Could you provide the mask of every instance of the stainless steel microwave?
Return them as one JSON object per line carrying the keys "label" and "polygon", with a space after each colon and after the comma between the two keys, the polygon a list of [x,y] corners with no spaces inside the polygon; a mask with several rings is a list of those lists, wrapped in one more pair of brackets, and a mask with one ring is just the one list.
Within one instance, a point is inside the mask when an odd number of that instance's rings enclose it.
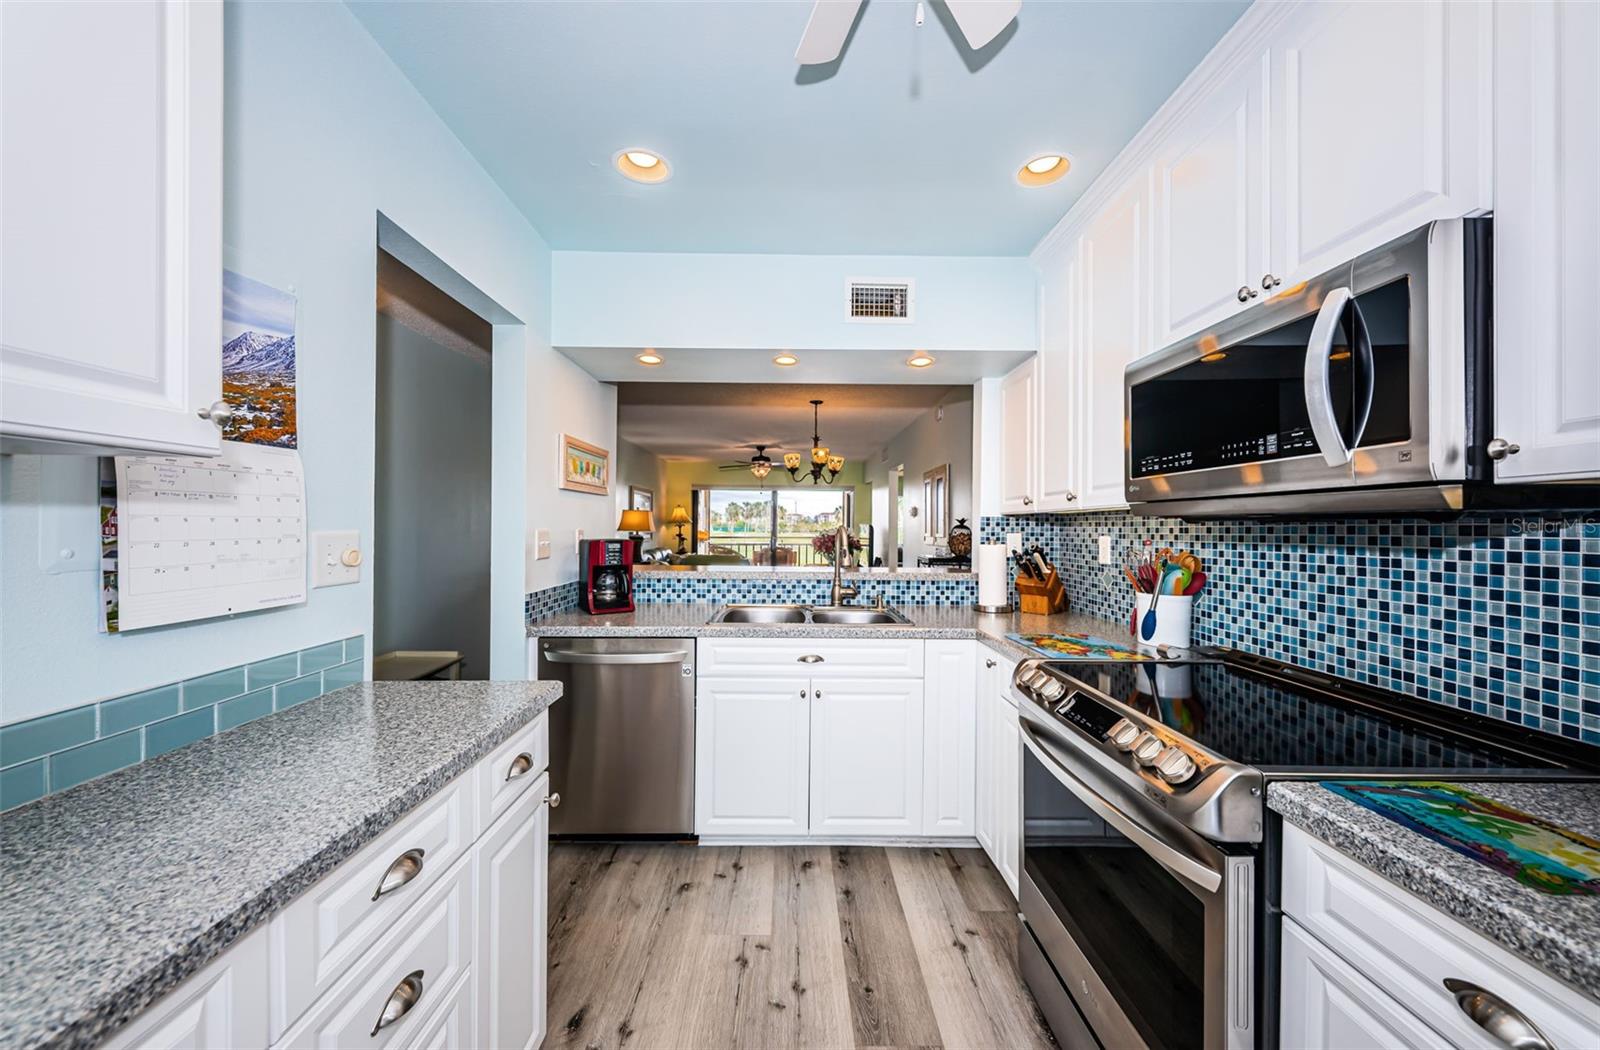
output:
{"label": "stainless steel microwave", "polygon": [[1277,295],[1210,330],[1131,363],[1125,375],[1126,495],[1136,512],[1190,517],[1459,512],[1493,476],[1489,459],[1492,253],[1490,219],[1438,221]]}

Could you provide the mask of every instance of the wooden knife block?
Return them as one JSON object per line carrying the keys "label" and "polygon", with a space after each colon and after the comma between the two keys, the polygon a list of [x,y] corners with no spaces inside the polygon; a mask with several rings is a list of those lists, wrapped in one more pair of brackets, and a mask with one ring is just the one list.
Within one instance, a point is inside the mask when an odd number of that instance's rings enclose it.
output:
{"label": "wooden knife block", "polygon": [[1052,569],[1046,579],[1040,581],[1020,576],[1016,579],[1020,610],[1024,613],[1048,615],[1067,611],[1069,603],[1064,587],[1056,571]]}

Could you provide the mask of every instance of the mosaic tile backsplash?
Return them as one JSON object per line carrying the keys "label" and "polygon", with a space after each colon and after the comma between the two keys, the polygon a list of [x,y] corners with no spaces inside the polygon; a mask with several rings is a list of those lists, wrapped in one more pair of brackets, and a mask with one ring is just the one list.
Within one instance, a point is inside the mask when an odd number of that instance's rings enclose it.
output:
{"label": "mosaic tile backsplash", "polygon": [[[825,577],[721,579],[710,573],[637,573],[635,577],[635,603],[663,603],[686,602],[717,604],[735,602],[826,604],[831,598],[831,580]],[[859,604],[873,604],[881,593],[888,605],[971,606],[976,600],[977,587],[975,575],[959,574],[944,578],[893,579],[856,576],[847,579],[860,587],[860,594],[854,601]]]}
{"label": "mosaic tile backsplash", "polygon": [[0,810],[9,809],[148,759],[364,679],[364,637],[357,636],[287,653],[190,679],[0,727]]}
{"label": "mosaic tile backsplash", "polygon": [[1208,589],[1194,609],[1195,642],[1233,647],[1594,744],[1600,744],[1600,515],[1472,516],[1448,522],[1397,520],[1188,522],[1169,518],[1142,518],[1123,513],[986,517],[980,523],[981,542],[1002,542],[1009,531],[1041,545],[1061,570],[1074,610],[1125,623],[1131,607],[1131,590],[1116,565],[1100,566],[1096,558],[1097,537],[1110,535],[1115,556],[1149,538],[1156,547],[1190,548],[1207,561]]}
{"label": "mosaic tile backsplash", "polygon": [[573,581],[529,593],[525,596],[525,621],[529,623],[578,606],[579,600],[578,581]]}

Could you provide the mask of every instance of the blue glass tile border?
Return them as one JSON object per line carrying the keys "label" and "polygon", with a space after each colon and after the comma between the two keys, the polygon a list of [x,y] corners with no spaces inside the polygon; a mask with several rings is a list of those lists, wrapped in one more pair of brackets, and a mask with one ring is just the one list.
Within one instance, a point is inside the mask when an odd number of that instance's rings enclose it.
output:
{"label": "blue glass tile border", "polygon": [[577,608],[578,604],[578,582],[574,580],[569,582],[529,593],[525,596],[525,622],[530,623],[567,610]]}
{"label": "blue glass tile border", "polygon": [[356,636],[256,661],[247,666],[267,669],[274,684],[261,686],[261,675],[250,673],[255,688],[248,692],[246,667],[236,667],[0,727],[0,812],[156,756],[363,679],[364,636]]}
{"label": "blue glass tile border", "polygon": [[[827,603],[830,595],[830,580],[818,577],[773,580],[744,577],[717,578],[707,574],[640,573],[635,575],[634,597],[637,604],[674,603],[782,602]],[[902,580],[852,579],[860,588],[859,601],[870,604],[881,594],[889,605],[969,606],[977,601],[977,583],[974,575],[953,575],[948,579],[922,577]],[[525,604],[525,620],[529,623],[578,607],[577,581],[527,594]]]}
{"label": "blue glass tile border", "polygon": [[[1116,563],[1124,550],[1144,543],[1192,550],[1207,561],[1208,589],[1194,609],[1195,642],[1229,646],[1591,744],[1600,744],[1600,514],[1473,515],[1446,522],[1405,519],[1195,522],[1104,511],[1090,514],[986,517],[979,523],[980,542],[1003,542],[1008,532],[1022,533],[1024,544],[1039,543],[1061,570],[1073,609],[1122,624],[1130,612],[1131,592]],[[1096,547],[1099,536],[1110,536],[1115,564],[1099,566]]]}

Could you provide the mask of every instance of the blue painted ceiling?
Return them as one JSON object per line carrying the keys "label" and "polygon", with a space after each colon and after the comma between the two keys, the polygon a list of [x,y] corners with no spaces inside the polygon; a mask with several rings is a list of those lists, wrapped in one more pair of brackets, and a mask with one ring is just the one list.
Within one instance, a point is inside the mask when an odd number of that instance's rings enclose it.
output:
{"label": "blue painted ceiling", "polygon": [[[1242,2],[1073,2],[1026,0],[1016,24],[979,53],[965,48],[941,4],[930,0],[926,22],[918,29],[911,0],[869,0],[838,64],[801,70],[792,59],[811,7],[809,0],[726,2],[631,0],[624,2],[464,3],[352,2],[354,13],[554,248],[617,251],[984,255],[1026,255],[1248,5]],[[625,181],[611,166],[615,151],[637,145],[663,153],[674,169],[670,181],[650,187]],[[1024,189],[1013,178],[1021,163],[1042,152],[1065,152],[1074,166],[1064,179],[1046,188]]]}

